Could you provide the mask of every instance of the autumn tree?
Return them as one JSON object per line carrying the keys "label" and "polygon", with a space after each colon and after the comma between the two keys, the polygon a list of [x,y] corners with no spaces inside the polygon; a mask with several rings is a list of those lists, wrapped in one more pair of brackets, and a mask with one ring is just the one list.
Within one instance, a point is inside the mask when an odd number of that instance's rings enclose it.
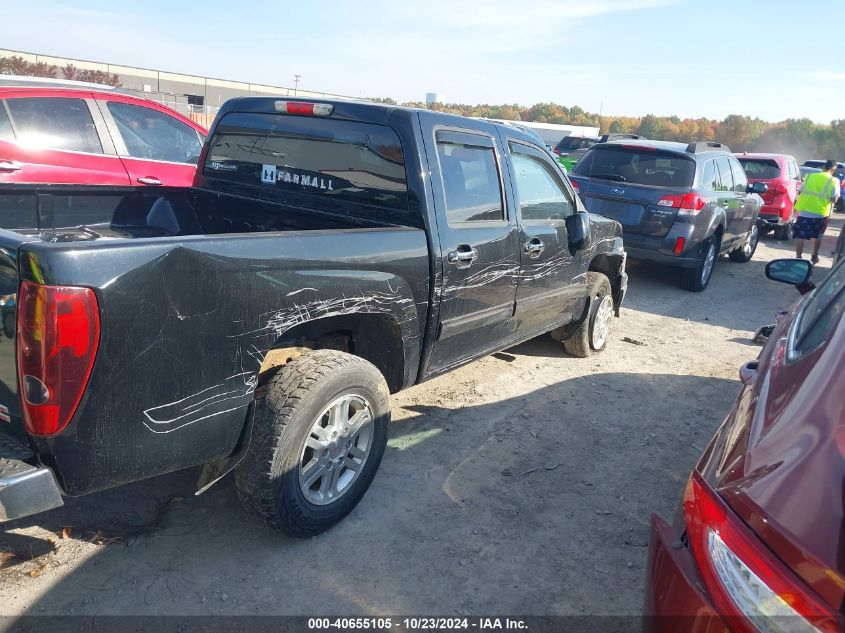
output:
{"label": "autumn tree", "polygon": [[12,56],[10,57],[0,58],[0,74],[54,78],[56,77],[57,67],[45,62],[30,62],[19,56]]}

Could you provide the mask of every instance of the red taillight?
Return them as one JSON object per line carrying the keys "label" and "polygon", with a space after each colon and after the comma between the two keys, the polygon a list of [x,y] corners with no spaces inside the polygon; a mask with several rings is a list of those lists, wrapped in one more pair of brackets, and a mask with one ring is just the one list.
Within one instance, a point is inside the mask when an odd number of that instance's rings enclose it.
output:
{"label": "red taillight", "polygon": [[[786,621],[790,626],[784,630],[833,632],[841,631],[842,617],[836,615],[790,570],[786,567],[703,480],[698,472],[693,471],[685,491],[683,505],[690,547],[713,600],[720,614],[730,618],[731,623],[748,633],[756,633],[761,630],[781,630],[777,625],[767,629],[763,620],[769,620],[773,623]],[[754,621],[764,625],[764,629],[755,626]]]}
{"label": "red taillight", "polygon": [[788,190],[784,183],[778,181],[774,183],[770,186],[769,191],[773,196],[783,196],[788,194]]}
{"label": "red taillight", "polygon": [[30,434],[43,436],[57,434],[66,427],[75,412],[88,381],[97,351],[100,331],[97,301],[93,291],[87,288],[56,286],[46,286],[25,281],[20,284],[18,302],[17,356],[19,383],[25,424]]}
{"label": "red taillight", "polygon": [[676,240],[675,245],[673,249],[673,254],[677,256],[683,252],[685,245],[685,237],[677,237]]}
{"label": "red taillight", "polygon": [[663,196],[657,203],[657,206],[675,208],[697,212],[703,209],[707,201],[699,195],[691,192],[684,194],[672,194]]}
{"label": "red taillight", "polygon": [[578,184],[574,181],[570,181],[572,186],[576,193],[576,194],[580,194],[580,188]]}
{"label": "red taillight", "polygon": [[560,156],[561,153],[560,150],[556,147],[551,150],[553,151],[555,155]]}
{"label": "red taillight", "polygon": [[291,114],[314,116],[329,116],[333,111],[334,106],[330,104],[296,101],[287,101],[277,100],[275,103],[275,111]]}

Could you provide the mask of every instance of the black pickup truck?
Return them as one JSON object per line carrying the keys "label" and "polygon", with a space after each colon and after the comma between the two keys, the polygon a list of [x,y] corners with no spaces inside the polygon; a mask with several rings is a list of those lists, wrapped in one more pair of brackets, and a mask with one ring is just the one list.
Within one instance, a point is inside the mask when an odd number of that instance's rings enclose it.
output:
{"label": "black pickup truck", "polygon": [[335,524],[355,506],[371,483],[385,450],[390,414],[388,394],[548,331],[578,357],[604,348],[612,314],[618,314],[627,286],[620,224],[588,213],[548,151],[516,128],[427,111],[364,103],[241,98],[225,103],[211,128],[192,188],[126,188],[19,185],[0,189],[0,293],[17,301],[16,333],[0,344],[0,520],[9,520],[62,505],[62,495],[75,496],[202,464],[198,493],[234,469],[242,503],[271,526],[297,536],[313,535]]}

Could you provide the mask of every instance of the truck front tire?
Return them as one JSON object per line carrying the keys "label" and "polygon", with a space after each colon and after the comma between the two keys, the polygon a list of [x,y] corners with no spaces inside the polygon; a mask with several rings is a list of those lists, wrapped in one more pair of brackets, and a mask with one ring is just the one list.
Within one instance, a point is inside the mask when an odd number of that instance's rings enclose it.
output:
{"label": "truck front tire", "polygon": [[370,486],[384,453],[390,416],[389,393],[385,379],[376,367],[362,358],[334,350],[319,350],[304,355],[284,366],[255,392],[255,408],[251,444],[236,472],[237,489],[243,505],[269,526],[292,536],[305,538],[321,533],[342,520],[357,504]]}
{"label": "truck front tire", "polygon": [[575,357],[584,358],[601,351],[605,348],[608,336],[610,321],[613,315],[613,303],[611,286],[607,277],[599,272],[587,272],[587,283],[589,300],[587,316],[581,323],[571,336],[563,339],[563,345],[566,352]]}

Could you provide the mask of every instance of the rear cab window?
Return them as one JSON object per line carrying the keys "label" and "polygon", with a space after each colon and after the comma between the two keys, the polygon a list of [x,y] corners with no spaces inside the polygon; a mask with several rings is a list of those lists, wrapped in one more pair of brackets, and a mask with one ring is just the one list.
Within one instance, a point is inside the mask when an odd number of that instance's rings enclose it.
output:
{"label": "rear cab window", "polygon": [[636,185],[673,188],[688,188],[692,186],[696,165],[694,159],[677,153],[650,147],[615,144],[600,144],[593,147],[578,163],[573,170],[574,175]]}
{"label": "rear cab window", "polygon": [[16,132],[17,141],[31,147],[65,150],[96,154],[103,154],[103,148],[86,100],[79,98],[51,97],[22,97],[6,99],[6,104],[10,118]]}
{"label": "rear cab window", "polygon": [[202,174],[209,182],[214,181],[232,193],[348,215],[373,216],[372,210],[386,210],[410,217],[404,152],[397,132],[384,125],[327,118],[276,114],[231,112],[223,117],[211,138]]}

